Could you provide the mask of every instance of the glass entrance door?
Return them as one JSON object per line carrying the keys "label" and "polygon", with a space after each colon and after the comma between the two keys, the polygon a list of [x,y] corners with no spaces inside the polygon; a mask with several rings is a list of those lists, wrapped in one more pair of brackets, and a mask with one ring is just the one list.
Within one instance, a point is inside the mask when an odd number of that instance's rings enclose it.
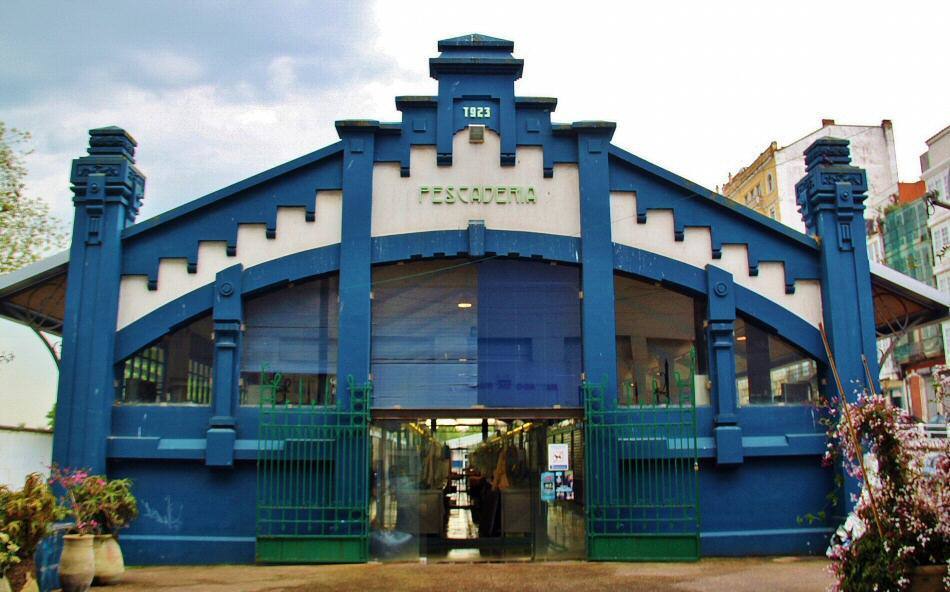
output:
{"label": "glass entrance door", "polygon": [[[538,559],[583,559],[586,553],[583,502],[583,429],[576,419],[421,418],[411,419],[374,420],[371,427],[372,457],[370,484],[370,554],[377,560],[484,561]],[[550,467],[549,451],[555,450],[564,466]]]}

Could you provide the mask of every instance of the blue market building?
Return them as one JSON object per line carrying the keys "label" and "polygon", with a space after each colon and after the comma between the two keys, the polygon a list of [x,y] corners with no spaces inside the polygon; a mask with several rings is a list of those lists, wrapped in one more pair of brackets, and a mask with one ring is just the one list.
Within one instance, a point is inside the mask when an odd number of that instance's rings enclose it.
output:
{"label": "blue market building", "polygon": [[[573,464],[571,503],[559,508],[529,483],[522,501],[503,495],[501,504],[530,509],[531,525],[522,529],[532,557],[545,557],[555,514],[575,526],[580,556],[598,560],[690,559],[698,556],[821,553],[841,508],[828,505],[835,471],[820,467],[826,440],[815,403],[833,388],[819,327],[824,327],[848,393],[867,387],[864,358],[876,377],[875,295],[903,300],[906,314],[944,315],[946,306],[872,272],[865,247],[865,171],[850,165],[848,141],[826,138],[810,146],[796,197],[809,234],[800,234],[612,144],[615,123],[603,121],[552,122],[557,99],[514,95],[523,67],[510,41],[473,34],[441,41],[429,67],[438,95],[396,97],[402,121],[337,120],[340,141],[144,221],[136,221],[145,194],[145,176],[134,164],[136,141],[116,126],[90,130],[88,154],[72,161],[75,214],[71,250],[0,282],[3,315],[36,320],[63,338],[53,461],[133,480],[142,515],[121,538],[129,563],[361,562],[379,556],[374,539],[383,530],[404,531],[410,505],[419,554],[435,553],[438,528],[426,530],[423,506],[442,505],[441,495],[385,498],[406,471],[392,451],[408,442],[423,447],[450,417],[457,437],[481,425],[480,440],[521,443],[527,484],[545,472],[544,445],[565,444]],[[503,510],[500,529],[482,538],[513,539],[515,510]],[[477,452],[452,467],[475,466]],[[802,520],[823,510],[828,520]],[[395,523],[384,517],[395,504]]]}

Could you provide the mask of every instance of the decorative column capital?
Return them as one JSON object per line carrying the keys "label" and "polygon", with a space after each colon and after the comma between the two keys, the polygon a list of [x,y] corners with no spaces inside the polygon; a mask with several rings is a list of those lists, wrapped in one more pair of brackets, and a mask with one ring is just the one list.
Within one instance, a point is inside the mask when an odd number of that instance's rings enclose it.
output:
{"label": "decorative column capital", "polygon": [[[805,152],[806,175],[796,185],[796,201],[808,233],[820,235],[832,228],[822,228],[824,219],[846,223],[863,218],[864,203],[868,187],[866,174],[863,169],[851,165],[849,141],[841,139],[827,137],[816,140]],[[839,227],[839,243],[843,251],[853,247],[855,238],[846,230]]]}
{"label": "decorative column capital", "polygon": [[145,177],[134,165],[134,151],[137,144],[133,137],[121,128],[112,126],[90,130],[88,155],[73,160],[70,178],[74,195],[74,205],[101,209],[106,203],[117,203],[124,208],[124,224],[131,224],[137,215],[144,197]]}

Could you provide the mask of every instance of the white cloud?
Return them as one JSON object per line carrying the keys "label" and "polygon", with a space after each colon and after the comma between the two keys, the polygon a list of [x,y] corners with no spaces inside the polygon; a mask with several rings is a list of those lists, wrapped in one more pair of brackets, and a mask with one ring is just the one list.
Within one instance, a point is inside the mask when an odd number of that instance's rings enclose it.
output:
{"label": "white cloud", "polygon": [[[925,7],[909,3],[900,6],[802,3],[783,8],[755,4],[681,3],[670,5],[623,3],[517,3],[482,0],[473,11],[440,2],[380,3],[374,8],[375,21],[360,31],[359,51],[328,65],[321,55],[268,56],[263,89],[241,76],[226,84],[211,80],[194,59],[173,50],[151,54],[144,62],[154,75],[190,83],[154,88],[108,84],[98,96],[67,92],[0,111],[0,120],[36,132],[36,153],[29,158],[31,192],[47,197],[59,213],[71,218],[68,162],[86,151],[86,129],[114,124],[127,128],[139,141],[139,164],[148,177],[144,218],[336,141],[333,120],[344,118],[398,119],[392,96],[399,94],[435,94],[436,83],[428,77],[427,59],[436,54],[436,40],[475,31],[515,40],[515,55],[526,60],[524,79],[517,83],[518,94],[558,96],[557,121],[598,118],[618,121],[615,143],[710,188],[751,160],[773,139],[786,144],[818,126],[823,116],[842,122],[876,124],[885,117],[894,120],[901,176],[909,181],[919,175],[917,160],[925,139],[948,124],[944,98],[950,94],[950,78],[937,75],[925,56],[940,57],[940,18],[919,18]],[[313,85],[314,63],[328,76],[350,69],[345,83]]]}
{"label": "white cloud", "polygon": [[919,176],[918,156],[925,148],[923,141],[950,123],[945,97],[950,96],[950,78],[940,73],[946,51],[946,25],[950,11],[949,3],[865,1],[780,3],[684,1],[666,4],[588,0],[584,3],[557,1],[538,3],[483,0],[474,5],[430,1],[406,3],[378,2],[375,12],[380,33],[375,45],[420,79],[427,77],[426,58],[435,54],[435,40],[475,32],[514,40],[516,57],[525,58],[524,78],[516,84],[517,94],[559,97],[555,120],[606,119],[619,122],[614,143],[710,188],[724,181],[728,173],[751,162],[773,139],[785,145],[820,126],[821,117],[831,117],[842,123],[878,125],[882,119],[892,119],[896,131],[899,169],[902,179],[913,180]]}
{"label": "white cloud", "polygon": [[136,87],[113,87],[109,104],[99,104],[76,97],[53,99],[1,114],[0,117],[27,129],[42,129],[47,121],[58,121],[56,133],[36,135],[34,153],[28,159],[28,192],[45,197],[61,217],[71,220],[72,212],[68,182],[69,162],[85,153],[88,129],[115,124],[128,130],[138,140],[137,164],[147,176],[146,197],[140,220],[337,141],[334,120],[355,117],[395,118],[393,98],[400,85],[396,81],[344,85],[322,91],[305,90],[286,74],[286,62],[278,67],[281,91],[273,99],[260,99],[256,93],[235,93],[208,85],[151,91]]}
{"label": "white cloud", "polygon": [[205,70],[197,60],[172,50],[163,50],[159,51],[140,51],[133,54],[133,62],[139,67],[140,71],[156,82],[172,85],[183,85],[196,81],[203,75]]}

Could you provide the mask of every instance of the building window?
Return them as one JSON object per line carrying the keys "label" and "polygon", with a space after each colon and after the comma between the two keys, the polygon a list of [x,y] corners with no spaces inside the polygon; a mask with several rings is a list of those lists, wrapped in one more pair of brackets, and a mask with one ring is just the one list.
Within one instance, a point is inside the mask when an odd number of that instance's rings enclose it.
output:
{"label": "building window", "polygon": [[767,174],[767,188],[769,194],[773,191],[773,179],[771,174]]}
{"label": "building window", "polygon": [[624,276],[615,275],[615,306],[616,346],[618,381],[618,403],[625,406],[688,405],[694,400],[697,405],[708,404],[705,338],[702,326],[705,315],[705,301]]}
{"label": "building window", "polygon": [[950,244],[950,225],[945,224],[933,230],[933,251],[935,256],[938,260],[942,259],[942,252],[947,245]]}
{"label": "building window", "polygon": [[374,408],[432,408],[580,406],[581,345],[580,312],[580,271],[574,266],[502,259],[487,260],[444,259],[374,267],[373,273],[372,332],[372,369],[374,380]]}
{"label": "building window", "polygon": [[334,275],[304,282],[248,299],[245,303],[245,329],[241,367],[241,405],[257,405],[262,401],[293,405],[329,405],[335,403],[338,385],[336,379],[338,332],[338,276]]}
{"label": "building window", "polygon": [[735,325],[735,355],[738,397],[740,405],[787,404],[801,404],[813,402],[818,399],[817,363],[803,352],[783,339],[741,318],[737,318]]}
{"label": "building window", "polygon": [[122,363],[122,384],[117,394],[119,404],[148,404],[209,405],[211,400],[212,375],[214,351],[211,315],[206,315],[191,323],[166,335],[159,341],[141,350]]}

